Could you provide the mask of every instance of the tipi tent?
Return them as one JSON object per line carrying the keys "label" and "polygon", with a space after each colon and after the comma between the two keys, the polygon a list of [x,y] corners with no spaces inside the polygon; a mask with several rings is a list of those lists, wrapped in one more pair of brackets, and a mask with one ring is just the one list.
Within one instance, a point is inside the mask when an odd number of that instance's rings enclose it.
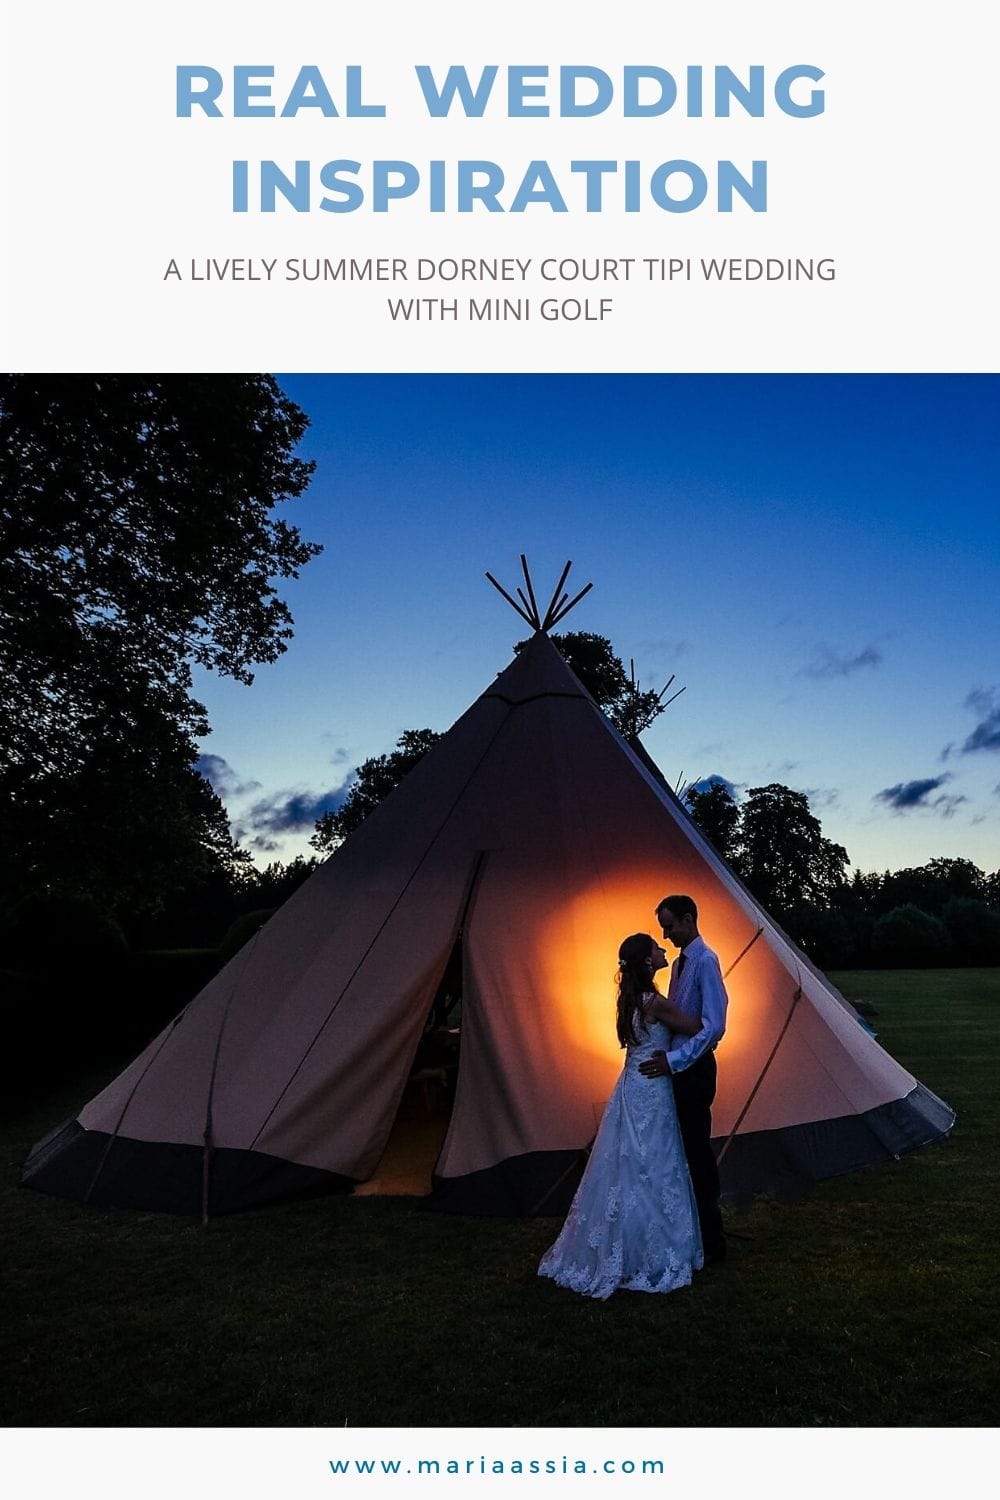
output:
{"label": "tipi tent", "polygon": [[729,972],[730,1026],[719,1051],[720,1088],[714,1112],[725,1194],[793,1190],[816,1179],[893,1158],[943,1136],[954,1122],[952,1111],[883,1051],[842,998],[771,921],[713,851],[651,764],[619,735],[565,663],[536,616],[534,637],[408,777],[159,1037],[74,1120],[34,1147],[24,1178],[34,1188],[99,1204],[213,1214],[323,1189],[347,1188],[372,1176],[382,1155],[441,976],[461,939],[463,1008],[457,1085],[447,1134],[435,1170],[433,1203],[459,1211],[511,1214],[564,1211],[622,1060],[614,1034],[612,981],[618,944],[630,931],[656,929],[653,908],[667,891],[687,891],[699,904],[701,929]]}

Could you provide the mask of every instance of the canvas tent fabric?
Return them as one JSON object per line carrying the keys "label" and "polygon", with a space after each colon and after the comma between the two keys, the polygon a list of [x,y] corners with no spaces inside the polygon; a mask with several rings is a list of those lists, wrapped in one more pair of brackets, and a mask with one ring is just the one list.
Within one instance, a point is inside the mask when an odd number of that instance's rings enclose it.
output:
{"label": "canvas tent fabric", "polygon": [[437,988],[461,933],[463,1008],[457,1085],[447,1133],[435,1170],[432,1205],[461,1212],[525,1214],[564,1212],[622,1062],[615,1035],[613,978],[618,944],[633,930],[655,930],[654,906],[669,891],[688,891],[699,905],[702,932],[729,972],[729,1027],[718,1053],[720,1084],[713,1117],[725,1196],[791,1191],[825,1176],[900,1156],[947,1133],[954,1114],[879,1046],[847,1003],[767,916],[707,843],[650,762],[622,739],[540,629],[419,765],[144,1052],[73,1120],[36,1146],[24,1172],[28,1186],[98,1204],[215,1214],[301,1194],[352,1186],[373,1176],[385,1147]]}

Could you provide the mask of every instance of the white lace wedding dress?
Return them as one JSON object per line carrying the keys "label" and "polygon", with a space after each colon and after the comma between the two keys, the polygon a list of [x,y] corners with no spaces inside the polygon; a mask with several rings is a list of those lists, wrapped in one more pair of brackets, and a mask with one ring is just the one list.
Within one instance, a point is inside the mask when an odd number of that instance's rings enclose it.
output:
{"label": "white lace wedding dress", "polygon": [[695,1203],[678,1124],[670,1079],[644,1077],[637,1068],[652,1052],[669,1048],[669,1033],[661,1023],[652,1020],[639,1030],[641,1041],[628,1047],[625,1065],[606,1108],[583,1177],[560,1235],[539,1264],[539,1274],[583,1295],[605,1300],[617,1289],[664,1293],[690,1284],[693,1272],[704,1264]]}

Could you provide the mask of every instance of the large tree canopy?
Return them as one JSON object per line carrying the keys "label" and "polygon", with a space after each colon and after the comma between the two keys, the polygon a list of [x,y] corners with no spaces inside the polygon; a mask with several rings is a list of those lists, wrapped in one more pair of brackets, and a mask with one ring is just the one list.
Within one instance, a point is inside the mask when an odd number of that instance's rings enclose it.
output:
{"label": "large tree canopy", "polygon": [[739,806],[724,784],[720,782],[713,782],[706,787],[690,786],[684,795],[684,800],[697,826],[723,858],[732,860],[739,831],[741,814]]}
{"label": "large tree canopy", "polygon": [[879,895],[880,911],[886,912],[897,906],[914,904],[924,911],[940,916],[948,901],[956,898],[981,899],[988,894],[988,881],[983,872],[968,859],[936,857],[922,867],[902,869],[893,873],[887,872],[883,878]]}
{"label": "large tree canopy", "polygon": [[819,820],[811,813],[807,795],[776,783],[749,789],[742,810],[735,851],[738,870],[766,909],[781,914],[803,901],[825,908],[845,883],[849,859],[846,849],[824,837]]}
{"label": "large tree canopy", "polygon": [[[269,377],[5,377],[0,382],[0,791],[15,851],[6,861],[7,893],[69,885],[109,899],[135,895],[136,866],[124,871],[135,846],[148,848],[151,868],[174,862],[195,828],[199,847],[218,847],[218,820],[193,778],[194,737],[207,729],[203,707],[190,696],[192,663],[250,682],[253,664],[275,660],[291,635],[291,614],[276,589],[320,550],[272,511],[304,490],[313,467],[293,454],[308,420]],[[122,870],[123,879],[102,878],[94,889],[97,867]]]}
{"label": "large tree canopy", "polygon": [[761,903],[774,914],[786,916],[804,903],[820,909],[828,909],[846,890],[847,851],[824,836],[820,822],[810,810],[807,795],[777,783],[749,789],[744,802],[737,803],[724,785],[718,782],[706,790],[688,789],[685,800],[695,823],[744,880]]}

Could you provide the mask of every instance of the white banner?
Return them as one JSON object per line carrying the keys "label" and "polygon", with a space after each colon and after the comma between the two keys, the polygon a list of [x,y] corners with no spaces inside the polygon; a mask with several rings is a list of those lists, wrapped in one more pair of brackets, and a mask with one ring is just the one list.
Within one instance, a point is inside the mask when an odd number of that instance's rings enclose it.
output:
{"label": "white banner", "polygon": [[548,1429],[378,1429],[203,1430],[23,1431],[7,1435],[7,1492],[25,1500],[71,1493],[83,1500],[176,1500],[213,1500],[220,1495],[240,1496],[240,1500],[356,1500],[457,1494],[535,1500],[551,1497],[603,1500],[612,1495],[655,1500],[726,1500],[735,1494],[779,1500],[844,1500],[881,1500],[888,1489],[912,1500],[930,1500],[976,1486],[995,1465],[995,1434],[975,1429],[957,1437],[931,1428],[892,1432],[784,1429]]}
{"label": "white banner", "polygon": [[133,0],[38,0],[8,11],[4,98],[10,155],[3,260],[6,366],[30,370],[569,371],[987,371],[997,364],[986,148],[995,131],[972,65],[988,46],[988,7],[966,0],[950,4],[719,0],[715,5],[547,5],[511,0],[502,11],[452,0],[355,6],[306,0],[182,0],[137,6]]}

